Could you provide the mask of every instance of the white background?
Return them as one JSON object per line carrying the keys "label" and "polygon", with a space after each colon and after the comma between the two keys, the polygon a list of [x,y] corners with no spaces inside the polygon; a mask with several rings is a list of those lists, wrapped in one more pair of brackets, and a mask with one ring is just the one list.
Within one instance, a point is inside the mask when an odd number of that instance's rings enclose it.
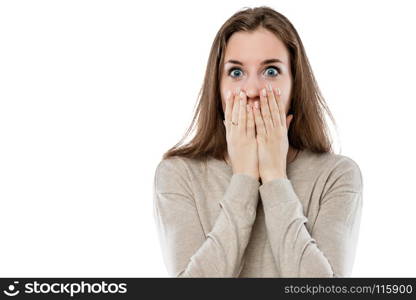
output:
{"label": "white background", "polygon": [[0,1],[0,214],[0,276],[58,276],[159,277],[166,276],[152,211],[153,172],[163,153],[180,139],[190,123],[205,70],[210,48],[218,29],[232,14],[246,6],[268,5],[288,17],[300,34],[320,88],[339,126],[334,134],[337,153],[351,157],[359,164],[364,178],[364,202],[361,228],[353,277],[385,277],[416,276],[415,209],[415,98],[416,43],[413,1],[284,1],[117,1]]}

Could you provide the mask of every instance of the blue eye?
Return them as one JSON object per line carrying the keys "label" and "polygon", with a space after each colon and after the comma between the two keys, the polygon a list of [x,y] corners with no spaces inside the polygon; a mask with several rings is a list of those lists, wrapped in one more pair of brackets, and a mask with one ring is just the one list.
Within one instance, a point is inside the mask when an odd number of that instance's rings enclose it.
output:
{"label": "blue eye", "polygon": [[233,67],[235,68],[231,68],[229,71],[228,75],[231,75],[231,77],[235,77],[236,76],[232,76],[231,73],[234,73],[232,72],[237,71],[241,73],[241,69],[237,68]]}
{"label": "blue eye", "polygon": [[[266,75],[268,76],[275,77],[279,74],[281,73],[279,68],[272,66],[271,66],[266,69]],[[241,69],[237,67],[234,67],[229,70],[228,75],[234,78],[238,78],[242,73]]]}
{"label": "blue eye", "polygon": [[[280,69],[276,67],[268,67],[266,70],[267,75],[276,76],[279,74],[280,74]],[[276,72],[270,72],[267,70],[273,70]]]}

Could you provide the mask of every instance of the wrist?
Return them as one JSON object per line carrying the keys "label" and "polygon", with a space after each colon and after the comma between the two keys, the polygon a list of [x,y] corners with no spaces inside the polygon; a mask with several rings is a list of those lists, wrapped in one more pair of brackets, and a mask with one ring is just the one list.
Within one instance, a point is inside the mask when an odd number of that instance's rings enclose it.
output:
{"label": "wrist", "polygon": [[239,174],[241,174],[249,176],[253,178],[254,179],[258,180],[260,179],[259,176],[250,172],[240,172],[236,171],[238,172],[233,172],[234,175]]}
{"label": "wrist", "polygon": [[274,174],[263,176],[261,178],[263,184],[264,184],[270,181],[277,179],[288,179],[286,174],[284,173],[277,173],[275,174]]}

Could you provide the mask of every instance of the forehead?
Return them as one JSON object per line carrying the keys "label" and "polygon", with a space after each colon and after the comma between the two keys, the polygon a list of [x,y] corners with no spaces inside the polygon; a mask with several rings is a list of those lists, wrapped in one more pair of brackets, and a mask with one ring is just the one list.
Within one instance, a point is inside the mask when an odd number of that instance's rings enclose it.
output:
{"label": "forehead", "polygon": [[245,64],[253,63],[255,64],[268,58],[279,58],[286,64],[289,58],[288,50],[281,40],[273,33],[263,28],[255,30],[254,32],[247,32],[241,31],[233,34],[228,41],[225,52],[224,60],[233,59],[241,61]]}

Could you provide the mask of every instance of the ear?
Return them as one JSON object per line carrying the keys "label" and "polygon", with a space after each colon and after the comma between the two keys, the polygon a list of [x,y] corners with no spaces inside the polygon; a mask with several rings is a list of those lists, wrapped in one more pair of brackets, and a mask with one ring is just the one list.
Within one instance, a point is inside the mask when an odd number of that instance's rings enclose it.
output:
{"label": "ear", "polygon": [[286,119],[286,126],[287,124],[286,128],[289,129],[290,124],[293,118],[293,114],[290,114]]}

